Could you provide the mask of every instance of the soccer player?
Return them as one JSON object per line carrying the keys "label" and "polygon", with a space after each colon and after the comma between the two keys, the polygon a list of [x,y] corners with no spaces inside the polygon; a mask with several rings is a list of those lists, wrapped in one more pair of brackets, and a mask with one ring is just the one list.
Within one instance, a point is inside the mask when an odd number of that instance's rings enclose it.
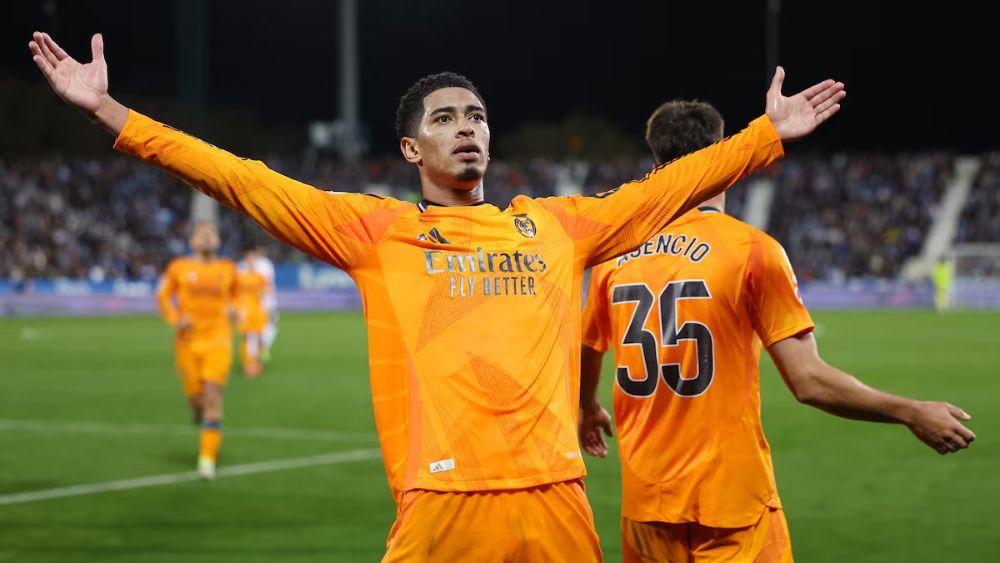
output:
{"label": "soccer player", "polygon": [[241,338],[240,347],[241,364],[246,378],[254,379],[262,372],[261,360],[263,335],[267,324],[267,314],[264,304],[265,297],[270,291],[270,284],[267,278],[256,270],[257,262],[257,247],[246,250],[242,261],[237,266],[237,300],[236,307],[239,333]]}
{"label": "soccer player", "polygon": [[245,259],[247,263],[252,265],[253,270],[264,277],[267,282],[267,288],[262,299],[262,305],[264,309],[266,320],[261,336],[261,343],[260,358],[261,362],[266,363],[270,360],[272,347],[277,336],[279,315],[277,303],[277,294],[275,282],[275,267],[273,262],[268,258],[266,245],[260,243],[254,250],[252,259],[248,257]]}
{"label": "soccer player", "polygon": [[950,301],[952,284],[954,277],[954,259],[948,256],[944,256],[938,261],[933,268],[932,279],[935,291],[934,301],[936,310],[940,313],[948,310],[950,306]]}
{"label": "soccer player", "polygon": [[[593,269],[584,316],[582,362],[580,438],[584,451],[604,458],[608,449],[600,430],[611,435],[611,420],[596,396],[603,355],[613,345],[617,369],[613,404],[618,431],[623,493],[622,511],[623,561],[792,561],[790,542],[773,475],[770,451],[761,426],[758,369],[761,343],[767,349],[797,400],[845,418],[906,424],[917,437],[942,454],[966,447],[976,436],[959,422],[970,417],[949,403],[920,402],[876,390],[824,362],[817,353],[811,317],[799,298],[796,280],[782,247],[766,234],[725,214],[725,195],[720,192],[649,238],[643,245]],[[646,139],[658,164],[668,162],[721,140],[724,120],[712,105],[695,101],[671,101],[658,108],[648,121]]]}
{"label": "soccer player", "polygon": [[323,192],[275,173],[261,163],[240,158],[130,110],[109,96],[101,35],[92,38],[93,62],[82,66],[45,35],[37,32],[30,44],[34,60],[59,96],[115,135],[115,148],[169,171],[233,209],[248,215],[274,236],[352,275],[361,292],[368,331],[371,388],[384,466],[398,511],[383,561],[600,561],[599,543],[581,480],[585,473],[577,436],[582,277],[586,268],[633,250],[674,218],[783,155],[783,142],[807,135],[839,110],[844,85],[829,79],[789,98],[779,92],[784,72],[779,68],[766,102],[767,112],[733,137],[652,172],[643,179],[593,196],[515,198],[505,210],[483,203],[483,179],[489,161],[490,131],[484,99],[470,80],[450,72],[423,77],[402,96],[397,112],[397,135],[402,156],[418,168],[424,200],[417,204],[371,195]]}
{"label": "soccer player", "polygon": [[233,261],[215,256],[220,243],[216,226],[209,222],[198,222],[193,225],[189,243],[193,255],[174,259],[164,272],[157,291],[158,304],[165,321],[176,329],[175,346],[175,360],[183,391],[189,402],[195,423],[201,423],[200,445],[197,469],[203,479],[214,479],[216,462],[222,438],[221,425],[223,413],[222,392],[226,384],[232,361],[232,329],[231,320],[236,288],[236,269]]}

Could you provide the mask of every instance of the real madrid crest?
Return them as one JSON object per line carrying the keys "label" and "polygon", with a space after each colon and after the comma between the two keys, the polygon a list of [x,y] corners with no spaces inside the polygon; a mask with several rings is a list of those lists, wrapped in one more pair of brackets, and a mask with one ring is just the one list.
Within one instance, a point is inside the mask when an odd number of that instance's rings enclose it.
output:
{"label": "real madrid crest", "polygon": [[519,214],[514,216],[514,225],[518,232],[523,236],[527,238],[534,238],[537,232],[537,228],[532,219],[525,214]]}

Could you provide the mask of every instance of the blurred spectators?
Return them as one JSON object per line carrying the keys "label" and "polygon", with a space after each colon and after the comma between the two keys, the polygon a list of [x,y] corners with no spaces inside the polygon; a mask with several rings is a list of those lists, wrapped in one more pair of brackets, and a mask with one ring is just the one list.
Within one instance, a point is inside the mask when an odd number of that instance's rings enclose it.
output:
{"label": "blurred spectators", "polygon": [[94,160],[72,160],[52,158],[0,161],[0,278],[13,279],[66,277],[99,281],[118,278],[151,279],[157,277],[163,259],[184,250],[185,233],[179,218],[186,216],[191,196],[176,186],[177,182],[144,164],[126,159]]}
{"label": "blurred spectators", "polygon": [[936,212],[953,167],[953,158],[945,154],[925,155],[861,155],[789,159],[782,162],[775,176],[777,186],[771,210],[770,231],[784,246],[800,280],[822,280],[838,282],[854,278],[881,278],[896,277],[905,259],[918,253]]}
{"label": "blurred spectators", "polygon": [[[185,252],[192,191],[170,175],[140,162],[125,158],[95,160],[55,158],[0,160],[0,279],[70,278],[96,281],[119,279],[156,279],[166,261]],[[419,202],[419,180],[415,167],[398,158],[375,158],[351,164],[329,159],[296,159],[277,157],[267,159],[271,168],[324,190],[379,193]],[[539,160],[513,164],[499,161],[490,167],[487,192],[490,202],[505,208],[514,196],[521,193],[535,196],[552,194],[555,187],[557,164]],[[277,262],[304,260],[305,256],[267,236],[247,218],[222,208],[219,213],[224,255],[239,256],[245,244],[266,243],[270,257]]]}
{"label": "blurred spectators", "polygon": [[[112,279],[154,279],[169,259],[185,252],[191,191],[169,175],[137,161],[118,157],[101,160],[46,158],[0,161],[0,279],[69,278],[97,281]],[[772,174],[777,186],[771,210],[771,231],[784,245],[801,279],[843,280],[852,277],[895,277],[904,259],[919,251],[951,170],[951,158],[945,155],[864,156],[788,159]],[[577,161],[528,160],[492,162],[486,181],[486,200],[502,208],[518,193],[534,197],[576,192],[597,193],[645,175],[653,166],[649,158],[625,158],[593,164]],[[271,168],[324,190],[371,192],[416,202],[420,198],[416,168],[396,157],[374,158],[351,164],[329,159],[273,157],[266,160]],[[982,202],[968,209],[962,232],[969,240],[998,240],[999,222],[989,220],[1000,212],[1000,154],[993,155],[977,181]],[[237,257],[245,244],[267,242],[270,256],[275,262],[302,261],[305,256],[267,236],[246,218],[223,208],[219,209],[224,254]],[[746,198],[745,189],[730,190],[726,212],[741,218]]]}
{"label": "blurred spectators", "polygon": [[987,242],[996,243],[1000,242],[1000,152],[994,152],[983,156],[982,165],[973,182],[970,193],[961,217],[955,242]]}

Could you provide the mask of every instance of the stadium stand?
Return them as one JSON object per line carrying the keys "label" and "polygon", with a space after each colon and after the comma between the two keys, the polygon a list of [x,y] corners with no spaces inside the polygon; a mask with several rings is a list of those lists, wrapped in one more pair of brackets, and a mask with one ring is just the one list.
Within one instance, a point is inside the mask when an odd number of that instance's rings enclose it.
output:
{"label": "stadium stand", "polygon": [[[67,278],[100,281],[110,279],[154,280],[167,259],[183,252],[190,207],[190,191],[163,173],[123,158],[88,160],[53,157],[0,161],[0,198],[12,203],[0,208],[0,279]],[[785,246],[801,280],[841,282],[854,278],[895,278],[905,258],[918,253],[952,169],[953,156],[943,153],[915,155],[848,155],[789,158],[770,176],[777,188],[770,215],[770,230]],[[646,174],[653,162],[645,158],[624,158],[592,164],[543,160],[494,162],[486,182],[488,201],[503,207],[517,194],[540,196],[571,192],[594,193]],[[272,168],[322,189],[356,192],[372,192],[415,201],[419,196],[412,187],[418,185],[415,169],[400,159],[385,156],[347,165],[332,159],[275,157],[266,159]],[[994,219],[1000,211],[1000,152],[988,155],[964,214],[958,240],[963,241],[1000,240],[1000,227]],[[259,230],[239,215],[223,211],[220,216],[226,254],[237,255],[244,242],[262,239]],[[286,246],[270,240],[270,255],[278,262],[298,262],[305,258]],[[730,190],[726,209],[735,216],[742,217],[747,190]]]}
{"label": "stadium stand", "polygon": [[981,242],[996,242],[1000,241],[1000,174],[1000,152],[993,152],[982,156],[982,165],[973,183],[972,188],[961,216],[956,242],[968,243]]}
{"label": "stadium stand", "polygon": [[953,156],[943,153],[921,155],[839,155],[832,158],[809,157],[788,159],[778,170],[775,179],[778,187],[771,211],[771,232],[785,247],[800,279],[804,281],[819,280],[837,282],[860,278],[895,278],[907,258],[920,252],[923,240],[932,222],[953,167]]}
{"label": "stadium stand", "polygon": [[182,253],[185,247],[185,220],[190,204],[190,193],[177,189],[176,182],[142,164],[124,159],[86,160],[49,158],[41,159],[0,160],[0,199],[8,203],[0,207],[0,279],[18,280],[30,278],[72,278],[99,281],[107,279],[152,279],[159,275],[164,256]]}

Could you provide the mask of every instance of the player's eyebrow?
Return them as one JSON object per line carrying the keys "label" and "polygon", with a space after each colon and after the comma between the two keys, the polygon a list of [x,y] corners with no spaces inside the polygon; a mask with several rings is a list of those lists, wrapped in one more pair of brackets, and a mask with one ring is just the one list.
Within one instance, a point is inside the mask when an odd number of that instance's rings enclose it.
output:
{"label": "player's eyebrow", "polygon": [[[457,112],[457,108],[454,106],[446,106],[435,109],[429,113],[429,117],[444,113],[447,114],[454,114]],[[466,107],[466,112],[472,112],[476,111],[486,113],[484,108],[478,105],[471,104]]]}
{"label": "player's eyebrow", "polygon": [[445,107],[441,107],[434,110],[430,112],[429,116],[433,116],[442,113],[452,114],[456,113],[456,107],[452,106],[447,106]]}

